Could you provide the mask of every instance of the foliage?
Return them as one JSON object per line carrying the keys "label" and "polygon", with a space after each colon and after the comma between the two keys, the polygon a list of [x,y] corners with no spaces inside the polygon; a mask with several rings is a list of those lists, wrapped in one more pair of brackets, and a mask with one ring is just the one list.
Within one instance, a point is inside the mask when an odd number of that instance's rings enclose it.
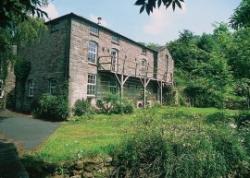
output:
{"label": "foliage", "polygon": [[100,110],[101,113],[110,114],[114,113],[115,114],[119,114],[123,113],[128,114],[133,112],[134,110],[133,104],[128,101],[124,99],[121,99],[118,95],[108,94],[101,99],[97,100],[97,106]]}
{"label": "foliage", "polygon": [[242,27],[249,27],[250,25],[250,0],[242,0],[241,4],[237,8],[234,13],[232,17],[231,18],[231,22],[230,22],[233,28],[238,29]]}
{"label": "foliage", "polygon": [[92,113],[93,111],[93,110],[90,104],[87,100],[81,99],[83,100],[77,100],[74,106],[73,111],[75,116],[80,116]]}
{"label": "foliage", "polygon": [[249,127],[250,125],[250,111],[243,111],[241,112],[237,115],[235,117],[235,121],[237,125],[238,130],[239,129],[243,127]]}
{"label": "foliage", "polygon": [[136,4],[134,5],[141,6],[140,11],[141,14],[144,10],[148,13],[146,14],[148,14],[152,13],[154,9],[158,6],[159,8],[162,4],[163,5],[167,8],[171,6],[171,4],[174,11],[177,5],[180,8],[182,8],[182,2],[183,4],[184,0],[138,0],[134,3]]}
{"label": "foliage", "polygon": [[64,96],[55,96],[48,94],[43,94],[36,102],[34,107],[33,114],[38,118],[54,121],[61,121],[66,119],[68,115],[68,109],[67,102]]}
{"label": "foliage", "polygon": [[16,77],[19,81],[25,82],[29,74],[31,69],[31,65],[30,61],[28,61],[23,59],[19,59],[17,60],[16,60],[14,68],[14,72]]}
{"label": "foliage", "polygon": [[47,4],[47,0],[21,0],[23,1],[17,0],[11,0],[13,1],[6,0],[2,0],[0,3],[0,27],[13,26],[13,25],[16,26],[17,24],[18,23],[25,20],[29,17],[30,14],[35,15],[36,15],[39,17],[47,16],[46,12],[45,12],[42,10],[41,9],[42,6],[46,6]]}
{"label": "foliage", "polygon": [[[204,119],[209,115],[220,111],[215,108],[209,108],[175,107],[169,107],[164,106],[158,107],[148,108],[144,110],[137,110],[132,114],[128,115],[122,114],[115,114],[111,115],[103,114],[95,114],[90,117],[92,118],[83,119],[79,119],[79,117],[74,117],[69,121],[62,124],[60,126],[48,139],[40,148],[33,153],[36,154],[47,162],[59,163],[68,160],[74,160],[80,157],[107,156],[121,142],[123,138],[135,132],[134,131],[135,125],[139,125],[138,120],[147,113],[154,113],[154,118],[164,118],[164,122],[166,122],[170,125],[175,126],[186,124],[188,125],[195,121],[200,121]],[[226,113],[231,115],[235,113],[235,111],[225,110]],[[73,120],[79,120],[76,122]],[[206,121],[205,124],[209,124]]]}
{"label": "foliage", "polygon": [[230,49],[230,51],[229,62],[232,67],[234,73],[237,78],[248,78],[249,80],[250,74],[250,69],[249,71],[250,66],[250,62],[249,58],[250,52],[249,48],[250,46],[250,37],[249,39],[250,31],[250,27],[248,28],[242,29],[238,31],[234,34],[234,44]]}
{"label": "foliage", "polygon": [[227,107],[236,109],[250,107],[250,93],[250,85],[249,81],[250,77],[249,68],[250,68],[248,59],[249,53],[249,28],[240,29],[236,32],[232,32],[229,28],[227,24],[223,23],[215,24],[215,28],[212,34],[205,34],[198,36],[187,30],[184,30],[180,35],[178,39],[169,43],[168,47],[172,56],[175,61],[175,78],[177,86],[177,91],[180,91],[179,101],[181,98],[183,102],[178,102],[185,104],[185,101],[193,106],[202,107],[221,107],[219,108]]}
{"label": "foliage", "polygon": [[113,176],[122,177],[225,177],[231,175],[244,176],[245,172],[248,168],[248,159],[245,148],[241,144],[237,137],[237,134],[229,129],[216,127],[207,127],[206,124],[203,124],[194,120],[185,121],[179,122],[176,120],[170,120],[164,121],[165,117],[163,115],[162,119],[156,119],[154,115],[148,116],[147,114],[136,126],[135,133],[125,139],[117,149],[113,153],[115,169]]}

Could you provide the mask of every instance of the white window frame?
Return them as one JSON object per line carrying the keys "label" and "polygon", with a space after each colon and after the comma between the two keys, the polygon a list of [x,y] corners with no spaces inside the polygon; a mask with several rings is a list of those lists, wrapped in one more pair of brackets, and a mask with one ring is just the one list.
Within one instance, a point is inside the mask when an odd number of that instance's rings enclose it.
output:
{"label": "white window frame", "polygon": [[4,96],[4,84],[3,80],[0,79],[0,98],[3,98]]}
{"label": "white window frame", "polygon": [[[88,54],[87,59],[88,57],[88,63],[95,64],[96,64],[97,60],[98,52],[98,43],[97,43],[94,41],[89,41],[88,46]],[[94,56],[92,59],[92,55]]]}
{"label": "white window frame", "polygon": [[[90,97],[95,97],[96,95],[96,74],[88,73],[88,77],[87,92],[87,96]],[[89,91],[93,89],[94,87],[93,93],[91,92],[90,94]],[[89,88],[92,87],[92,89]]]}
{"label": "white window frame", "polygon": [[29,80],[28,81],[28,96],[30,97],[34,97],[35,86],[35,82],[31,79]]}
{"label": "white window frame", "polygon": [[54,95],[56,93],[52,92],[56,90],[56,80],[54,79],[49,79],[49,93],[50,95]]}

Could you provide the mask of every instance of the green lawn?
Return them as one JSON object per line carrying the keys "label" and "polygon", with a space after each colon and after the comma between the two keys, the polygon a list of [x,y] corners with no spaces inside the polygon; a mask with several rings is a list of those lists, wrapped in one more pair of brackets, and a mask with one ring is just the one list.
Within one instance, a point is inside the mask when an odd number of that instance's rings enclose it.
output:
{"label": "green lawn", "polygon": [[[136,110],[134,114],[128,115],[94,115],[87,118],[83,118],[76,121],[69,121],[62,124],[49,138],[34,154],[40,157],[46,161],[56,163],[73,159],[80,157],[86,157],[100,155],[104,156],[128,134],[132,132],[133,126],[136,125],[137,120],[141,118],[146,115],[150,115],[150,113],[154,115],[153,117],[162,117],[167,114],[171,114],[172,119],[187,118],[192,115],[198,115],[202,118],[208,115],[218,112],[220,110],[213,108],[207,108],[203,109],[197,108],[190,108],[180,107],[176,108],[172,107],[162,107],[160,108],[154,108],[143,110]],[[227,113],[233,114],[236,111],[228,111],[227,109]]]}

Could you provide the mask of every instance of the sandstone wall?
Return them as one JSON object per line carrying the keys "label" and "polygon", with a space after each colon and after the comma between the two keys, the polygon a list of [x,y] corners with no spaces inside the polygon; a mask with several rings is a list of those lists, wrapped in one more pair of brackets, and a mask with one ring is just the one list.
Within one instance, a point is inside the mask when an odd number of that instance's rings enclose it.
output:
{"label": "sandstone wall", "polygon": [[[56,82],[57,92],[64,92],[64,90],[67,90],[68,62],[68,55],[67,57],[68,46],[67,46],[69,30],[69,23],[68,19],[64,19],[57,22],[53,23],[53,25],[48,24],[48,31],[44,32],[39,39],[26,46],[26,47],[18,50],[18,53],[21,58],[31,61],[31,70],[29,75],[26,81],[25,86],[21,86],[17,87],[17,101],[16,105],[18,110],[25,110],[29,111],[31,107],[33,100],[42,94],[49,92],[49,80],[54,79]],[[35,82],[34,97],[28,96],[28,80],[32,80]],[[24,93],[20,92],[22,87],[26,88],[25,89]]]}

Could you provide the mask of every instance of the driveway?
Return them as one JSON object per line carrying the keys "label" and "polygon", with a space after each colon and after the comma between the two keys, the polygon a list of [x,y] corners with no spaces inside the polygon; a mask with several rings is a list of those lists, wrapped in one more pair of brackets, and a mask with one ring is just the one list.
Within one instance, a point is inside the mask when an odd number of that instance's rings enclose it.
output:
{"label": "driveway", "polygon": [[32,116],[28,115],[19,114],[7,111],[3,111],[1,112],[0,113],[0,135],[2,132],[2,134],[18,143],[22,144],[25,150],[31,150],[35,148],[48,138],[48,136],[52,134],[56,129],[58,127],[60,123],[56,122],[52,122],[44,121],[36,119],[33,119]]}

